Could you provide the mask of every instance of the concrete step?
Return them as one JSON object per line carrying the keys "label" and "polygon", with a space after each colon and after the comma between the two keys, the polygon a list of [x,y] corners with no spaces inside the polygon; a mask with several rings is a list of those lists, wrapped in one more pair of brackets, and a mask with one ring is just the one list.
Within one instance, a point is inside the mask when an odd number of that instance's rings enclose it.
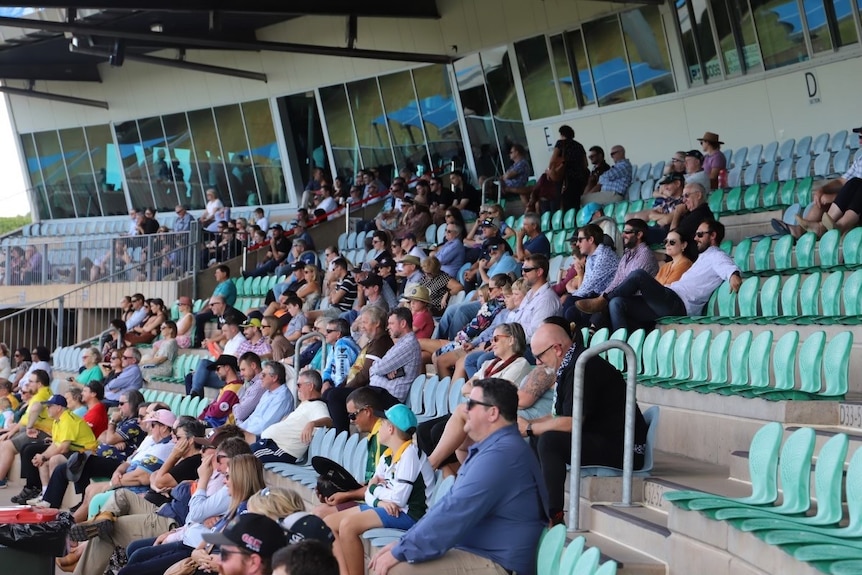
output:
{"label": "concrete step", "polygon": [[667,514],[659,510],[639,505],[624,507],[612,504],[593,504],[590,509],[589,518],[590,531],[614,540],[621,544],[638,550],[653,557],[659,561],[666,562],[666,539],[671,535],[667,525]]}
{"label": "concrete step", "polygon": [[667,564],[644,552],[631,548],[605,536],[592,532],[570,533],[570,537],[585,536],[587,547],[598,547],[601,551],[601,562],[603,563],[609,560],[615,561],[618,565],[617,573],[621,575],[665,575],[669,573]]}

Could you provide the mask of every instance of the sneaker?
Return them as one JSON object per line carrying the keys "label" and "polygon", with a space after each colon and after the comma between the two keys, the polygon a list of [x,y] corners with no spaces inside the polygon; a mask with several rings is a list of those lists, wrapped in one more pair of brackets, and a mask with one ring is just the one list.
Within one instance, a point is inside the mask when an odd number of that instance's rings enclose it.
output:
{"label": "sneaker", "polygon": [[6,489],[7,487],[7,481],[6,479],[2,479],[1,481],[0,479],[0,489]]}
{"label": "sneaker", "polygon": [[27,505],[29,505],[33,507],[48,508],[50,507],[50,503],[44,500],[41,495],[35,498],[26,501]]}
{"label": "sneaker", "polygon": [[18,495],[11,498],[12,503],[19,504],[23,505],[29,500],[41,495],[41,489],[38,487],[24,487]]}
{"label": "sneaker", "polygon": [[98,515],[91,521],[78,524],[72,526],[69,532],[70,540],[82,542],[97,537],[104,539],[108,539],[112,536],[114,529],[115,518],[111,513],[103,512]]}

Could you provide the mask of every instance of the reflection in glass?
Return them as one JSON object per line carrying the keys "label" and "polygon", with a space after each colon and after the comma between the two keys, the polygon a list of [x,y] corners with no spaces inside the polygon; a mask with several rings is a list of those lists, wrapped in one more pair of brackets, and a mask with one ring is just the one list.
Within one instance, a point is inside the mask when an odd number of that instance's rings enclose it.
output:
{"label": "reflection in glass", "polygon": [[69,185],[62,150],[57,132],[53,131],[38,132],[34,134],[35,143],[52,213],[54,218],[60,218],[75,217],[74,196],[72,202],[69,202]]}
{"label": "reflection in glass", "polygon": [[399,169],[406,166],[412,169],[419,163],[427,163],[427,155],[425,145],[425,139],[422,129],[420,113],[413,87],[413,82],[410,71],[405,71],[379,77],[380,87],[386,113],[374,119],[373,123],[383,128],[383,124],[387,121],[392,138],[396,164]]}
{"label": "reflection in glass", "polygon": [[[456,158],[458,165],[463,165],[465,160],[463,144],[455,104],[451,87],[448,67],[443,65],[432,65],[414,69],[412,74],[421,109],[422,121],[424,125],[428,148],[430,152],[432,166],[436,171]],[[416,128],[421,129],[417,124]]]}
{"label": "reflection in glass", "polygon": [[[502,47],[481,53],[483,67],[489,98],[494,115],[495,129],[497,135],[499,155],[501,161],[494,175],[502,174],[508,166],[508,150],[513,143],[519,143],[526,146],[526,134],[524,129],[521,111],[516,92],[511,62],[506,47]],[[531,162],[528,150],[526,161]]]}
{"label": "reflection in glass", "polygon": [[22,148],[27,165],[31,189],[31,197],[40,220],[46,220],[52,218],[50,207],[47,197],[46,189],[42,175],[40,165],[40,160],[34,143],[32,134],[25,134],[21,136]]}
{"label": "reflection in glass", "polygon": [[[851,0],[825,0],[833,2],[837,22],[838,34],[839,38],[838,43],[839,46],[847,46],[857,43],[858,39],[853,14]],[[862,0],[860,0],[860,8],[862,8]]]}
{"label": "reflection in glass", "polygon": [[128,208],[122,182],[122,166],[117,149],[114,143],[110,125],[97,125],[84,128],[91,162],[95,174],[96,184],[99,190],[103,216],[127,214]]}
{"label": "reflection in glass", "polygon": [[584,36],[591,67],[592,75],[599,104],[601,106],[630,101],[634,99],[631,80],[626,62],[619,22],[617,16],[609,16],[584,24],[583,28]]}
{"label": "reflection in glass", "polygon": [[374,121],[383,115],[383,108],[381,103],[376,78],[371,78],[346,84],[355,128],[358,139],[363,162],[366,167],[383,168],[382,173],[390,173],[393,160],[389,136],[385,124],[375,124]]}
{"label": "reflection in glass", "polygon": [[[577,29],[567,33],[565,37],[569,58],[572,63],[572,67],[577,71],[577,83],[570,75],[569,80],[575,93],[580,107],[596,104],[594,86],[584,44],[582,31]],[[560,81],[565,83],[566,79],[564,76],[560,76]]]}
{"label": "reflection in glass", "polygon": [[816,53],[827,51],[831,51],[833,46],[827,21],[827,17],[824,7],[824,0],[803,0],[803,4],[806,16],[813,52]]}
{"label": "reflection in glass", "polygon": [[238,103],[214,108],[218,134],[227,164],[227,178],[232,199],[231,206],[243,206],[248,204],[257,192],[256,180],[250,158],[250,149],[246,137],[241,111]]}
{"label": "reflection in glass", "polygon": [[[216,129],[212,110],[208,108],[200,110],[192,111],[187,114],[189,125],[191,130],[197,164],[197,169],[204,191],[208,189],[214,189],[218,198],[226,205],[230,205],[231,198],[227,178],[227,172]],[[195,202],[204,202],[203,198],[198,199],[197,194],[193,194]]]}
{"label": "reflection in glass", "polygon": [[[193,144],[185,113],[165,115],[161,118],[168,150],[166,156],[170,158],[167,174],[175,187],[179,202],[192,209],[202,208],[204,204],[201,185],[197,169]],[[173,205],[168,208],[173,209]]]}
{"label": "reflection in glass", "polygon": [[[735,32],[736,35],[741,35],[741,42],[745,66],[745,71],[761,71],[763,66],[754,26],[754,22],[748,2],[745,0],[727,0],[731,14],[730,21],[731,27]],[[722,49],[726,49],[725,46],[727,42],[731,42],[732,39],[721,38]]]}
{"label": "reflection in glass", "polygon": [[283,203],[288,201],[284,176],[281,164],[281,159],[276,139],[270,105],[268,100],[258,100],[241,104],[251,149],[250,154],[256,177],[258,192],[257,205]]}
{"label": "reflection in glass", "polygon": [[139,136],[138,126],[135,121],[128,121],[114,125],[126,180],[133,207],[141,210],[148,206],[153,206],[154,202],[151,191],[147,158]]}
{"label": "reflection in glass", "polygon": [[808,54],[806,49],[799,8],[796,2],[779,3],[774,0],[751,0],[751,5],[754,12],[755,23],[766,71],[783,66],[808,60]]}
{"label": "reflection in glass", "polygon": [[569,61],[563,35],[558,34],[550,37],[552,57],[564,110],[575,109],[578,107],[572,72],[572,67]]}
{"label": "reflection in glass", "polygon": [[672,93],[675,89],[661,16],[657,6],[650,6],[626,11],[620,14],[620,20],[622,25],[631,74],[635,85],[637,99]]}
{"label": "reflection in glass", "polygon": [[294,189],[303,190],[312,177],[313,167],[321,167],[329,173],[329,163],[317,106],[313,91],[279,98],[277,102],[287,149],[287,155],[294,181]]}
{"label": "reflection in glass", "polygon": [[545,37],[542,35],[514,43],[516,57],[529,115],[531,119],[544,118],[559,115],[561,112],[555,86],[554,77]]}
{"label": "reflection in glass", "polygon": [[354,175],[363,165],[352,122],[344,85],[338,85],[319,89],[319,91],[334,160],[337,176],[341,176],[345,181],[352,182]]}
{"label": "reflection in glass", "polygon": [[491,177],[500,172],[501,159],[499,153],[494,123],[489,105],[482,66],[479,54],[472,54],[454,63],[463,112],[474,159],[478,178]]}
{"label": "reflection in glass", "polygon": [[682,47],[688,73],[688,78],[691,85],[703,83],[704,79],[703,71],[699,62],[695,45],[696,41],[689,9],[689,2],[677,3],[677,21],[680,28]]}
{"label": "reflection in glass", "polygon": [[715,39],[711,25],[711,18],[708,7],[707,0],[690,0],[692,11],[695,16],[696,34],[696,39],[698,47],[706,73],[706,77],[707,81],[714,78],[722,78],[721,64],[719,62]]}
{"label": "reflection in glass", "polygon": [[160,116],[138,120],[138,127],[146,159],[149,176],[153,191],[156,211],[164,211],[173,210],[178,201],[175,185],[173,179],[172,165],[174,158],[169,155]]}
{"label": "reflection in glass", "polygon": [[96,179],[87,149],[87,142],[82,128],[69,128],[58,131],[65,159],[66,168],[69,178],[71,194],[77,207],[78,217],[95,216],[102,215],[96,185]]}

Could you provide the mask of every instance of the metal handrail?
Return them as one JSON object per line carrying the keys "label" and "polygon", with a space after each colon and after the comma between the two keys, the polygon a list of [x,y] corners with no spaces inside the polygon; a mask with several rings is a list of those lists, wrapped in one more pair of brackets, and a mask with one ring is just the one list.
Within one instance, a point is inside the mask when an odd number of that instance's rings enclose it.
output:
{"label": "metal handrail", "polygon": [[573,387],[572,432],[570,474],[570,487],[569,491],[570,505],[567,526],[568,531],[579,531],[580,484],[583,405],[583,391],[586,362],[593,357],[612,349],[620,349],[626,354],[627,374],[623,471],[622,506],[631,506],[634,457],[633,451],[636,408],[637,358],[634,349],[623,341],[612,340],[587,348],[582,352],[575,363]]}
{"label": "metal handrail", "polygon": [[327,355],[325,335],[321,332],[313,331],[301,336],[297,340],[295,344],[295,356],[297,359],[296,372],[298,376],[302,368],[300,364],[300,345],[305,341],[311,339],[321,339],[322,343],[322,365],[326,366]]}

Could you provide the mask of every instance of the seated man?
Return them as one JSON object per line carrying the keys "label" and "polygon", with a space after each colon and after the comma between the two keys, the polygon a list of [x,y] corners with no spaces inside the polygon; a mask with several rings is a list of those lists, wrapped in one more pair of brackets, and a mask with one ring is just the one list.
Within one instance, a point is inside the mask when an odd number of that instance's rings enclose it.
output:
{"label": "seated man", "polygon": [[625,155],[625,150],[621,145],[616,145],[611,148],[610,155],[614,161],[614,165],[598,177],[598,182],[601,187],[601,191],[583,194],[581,201],[582,206],[590,203],[607,204],[619,202],[626,198],[628,190],[633,178],[633,167]]}
{"label": "seated man", "polygon": [[[553,414],[531,420],[518,418],[518,426],[522,436],[529,438],[539,457],[545,482],[550,498],[549,508],[552,524],[563,523],[564,488],[566,477],[566,464],[570,462],[572,431],[573,381],[576,361],[585,348],[577,333],[575,342],[559,325],[545,324],[537,332],[530,344],[538,364],[545,365],[557,374],[556,401]],[[625,425],[626,384],[620,372],[601,357],[591,357],[586,364],[583,394],[582,444],[581,465],[601,465],[621,468],[623,460],[623,442]],[[634,441],[634,469],[642,468],[645,451],[647,425],[639,409],[636,409]]]}
{"label": "seated man", "polygon": [[516,231],[515,258],[522,263],[525,259],[534,254],[539,254],[549,257],[551,250],[550,242],[541,229],[541,218],[539,214],[534,212],[529,212],[525,214],[522,227]]}
{"label": "seated man", "polygon": [[273,274],[277,268],[285,262],[290,251],[292,243],[290,239],[284,235],[284,229],[280,224],[275,224],[270,227],[271,234],[270,245],[265,258],[253,271],[242,271],[243,278],[254,277],[261,277]]}
{"label": "seated man", "polygon": [[[222,330],[226,339],[224,346],[218,346],[213,348],[211,353],[216,357],[227,355],[235,357],[240,357],[242,344],[247,341],[240,330],[240,326],[243,322],[244,318],[231,313],[225,315]],[[188,395],[203,397],[203,387],[220,388],[223,383],[221,379],[208,368],[214,363],[206,359],[202,359],[195,371],[185,376],[185,388]]]}
{"label": "seated man", "polygon": [[245,382],[240,378],[237,358],[231,355],[223,354],[215,361],[205,367],[211,372],[215,372],[222,384],[219,394],[204,410],[198,418],[212,428],[216,428],[225,424],[231,416],[233,406],[239,402],[239,392]]}
{"label": "seated man", "polygon": [[613,290],[591,299],[579,301],[577,305],[582,312],[593,313],[609,309],[612,331],[623,327],[630,329],[637,325],[653,323],[660,317],[668,316],[699,315],[715,290],[725,281],[729,281],[731,291],[736,292],[742,283],[741,274],[732,258],[718,247],[724,237],[724,225],[713,220],[705,220],[699,226],[696,235],[697,249],[700,255],[690,269],[677,281],[665,287],[660,284],[645,270],[637,270]]}
{"label": "seated man", "polygon": [[322,381],[318,372],[307,368],[299,374],[297,382],[300,404],[285,419],[266,428],[257,438],[246,431],[246,439],[251,445],[252,452],[263,463],[277,462],[294,463],[305,454],[317,427],[330,427],[332,424],[326,404],[321,397]]}
{"label": "seated man", "polygon": [[109,407],[115,407],[119,405],[120,395],[140,390],[143,386],[143,379],[141,370],[139,366],[141,359],[141,353],[139,349],[135,347],[122,348],[122,369],[119,375],[108,382],[105,387],[103,403]]}
{"label": "seated man", "polygon": [[685,178],[681,172],[671,172],[659,181],[658,189],[653,195],[655,199],[652,207],[629,215],[632,217],[654,222],[658,227],[667,228],[673,219],[673,214],[676,207],[682,204],[683,200],[682,196]]}
{"label": "seated man", "polygon": [[373,477],[369,482],[365,495],[365,503],[328,516],[325,520],[335,535],[334,552],[344,572],[353,575],[362,575],[365,571],[362,535],[367,530],[381,527],[401,529],[409,529],[425,514],[435,481],[434,473],[424,456],[411,440],[417,426],[416,416],[407,405],[396,404],[384,412],[379,434],[379,443],[387,448],[381,456]]}
{"label": "seated man", "polygon": [[239,372],[242,378],[245,383],[239,394],[239,402],[233,407],[233,411],[235,422],[239,425],[252,414],[259,402],[261,396],[264,392],[262,377],[262,360],[258,355],[252,352],[245,352],[239,359]]}
{"label": "seated man", "polygon": [[699,183],[686,183],[683,189],[683,202],[674,209],[671,223],[666,227],[652,226],[647,233],[647,241],[650,245],[658,243],[664,240],[668,232],[672,230],[677,231],[681,237],[688,245],[688,251],[684,254],[693,261],[697,256],[695,233],[700,223],[707,219],[715,219],[707,201],[707,191]]}
{"label": "seated man", "polygon": [[381,388],[385,390],[400,402],[406,401],[412,383],[422,370],[421,351],[419,343],[412,329],[412,314],[408,308],[398,307],[389,314],[387,326],[388,332],[395,344],[378,360],[369,369],[370,381],[369,385]]}
{"label": "seated man", "polygon": [[269,427],[277,423],[289,415],[294,410],[294,399],[285,381],[285,368],[280,362],[268,361],[263,364],[262,379],[264,393],[260,396],[257,406],[249,417],[240,424],[241,429],[250,435],[259,436]]}
{"label": "seated man", "polygon": [[375,573],[386,574],[466,572],[485,573],[534,573],[536,550],[543,530],[548,524],[547,495],[536,459],[520,436],[516,424],[517,390],[507,381],[492,378],[476,381],[467,404],[468,422],[465,428],[474,444],[451,489],[397,542],[386,546],[375,555],[368,568]]}
{"label": "seated man", "polygon": [[209,300],[209,304],[195,315],[195,330],[193,338],[193,347],[199,346],[204,338],[205,325],[212,320],[224,315],[226,311],[233,308],[237,299],[237,292],[236,285],[230,280],[231,270],[226,264],[220,264],[215,267],[214,274],[217,284]]}
{"label": "seated man", "polygon": [[351,336],[350,327],[346,320],[338,318],[329,321],[326,327],[326,344],[332,346],[332,352],[328,355],[326,364],[322,373],[325,391],[333,387],[339,387],[346,382],[349,372],[358,357],[361,350]]}
{"label": "seated man", "polygon": [[48,373],[40,369],[36,369],[28,376],[27,391],[32,395],[27,401],[27,405],[19,423],[14,424],[11,428],[0,434],[0,479],[0,488],[5,488],[7,484],[7,476],[16,455],[23,452],[24,448],[31,444],[46,444],[46,440],[50,440],[50,433],[53,428],[53,419],[49,416],[45,403],[51,398],[50,379]]}

